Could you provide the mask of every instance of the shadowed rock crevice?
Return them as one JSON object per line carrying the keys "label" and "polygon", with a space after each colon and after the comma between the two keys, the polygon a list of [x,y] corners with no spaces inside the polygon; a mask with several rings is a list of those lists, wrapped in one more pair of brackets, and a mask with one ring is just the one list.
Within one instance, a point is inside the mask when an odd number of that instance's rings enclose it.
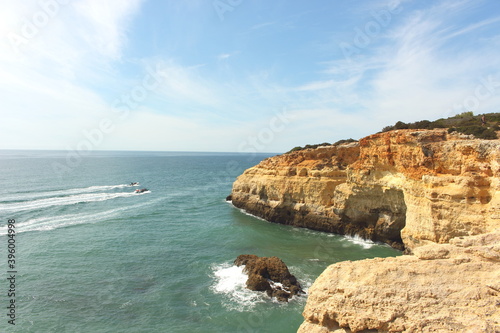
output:
{"label": "shadowed rock crevice", "polygon": [[282,202],[273,207],[263,200],[259,200],[255,202],[243,200],[237,196],[232,199],[233,206],[241,208],[249,213],[262,218],[270,222],[306,228],[314,230],[352,236],[359,236],[363,238],[386,243],[399,250],[404,249],[400,231],[405,227],[406,217],[406,207],[403,192],[399,190],[384,190],[380,187],[369,190],[361,190],[357,193],[349,196],[342,204],[346,206],[341,209],[330,208],[330,212],[319,212],[315,206],[289,204]]}
{"label": "shadowed rock crevice", "polygon": [[407,207],[404,198],[404,194],[402,190],[392,189],[385,189],[379,185],[374,187],[356,188],[342,203],[342,208],[334,210],[340,218],[341,223],[346,226],[344,234],[352,235],[355,234],[365,239],[369,239],[386,243],[398,249],[403,249],[401,234],[401,230],[405,227]]}

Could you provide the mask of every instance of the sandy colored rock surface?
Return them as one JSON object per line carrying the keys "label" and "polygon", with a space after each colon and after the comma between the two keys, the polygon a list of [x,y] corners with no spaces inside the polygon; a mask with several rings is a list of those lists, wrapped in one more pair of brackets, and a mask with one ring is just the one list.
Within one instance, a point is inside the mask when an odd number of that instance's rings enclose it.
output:
{"label": "sandy colored rock surface", "polygon": [[355,235],[374,240],[385,242],[397,248],[406,248],[409,252],[416,247],[431,243],[446,243],[453,237],[475,235],[494,231],[500,224],[500,140],[477,140],[448,134],[445,129],[434,130],[399,130],[372,135],[362,139],[357,143],[320,147],[272,157],[247,170],[235,181],[231,195],[234,205],[269,221],[342,234]]}
{"label": "sandy colored rock surface", "polygon": [[431,130],[399,130],[371,135],[356,143],[305,150],[270,158],[247,170],[234,183],[231,198],[234,205],[269,221],[342,234],[355,235],[386,243],[412,254],[400,257],[336,263],[327,268],[309,290],[308,300],[303,314],[305,320],[298,332],[500,332],[500,140],[478,140],[467,136],[450,134],[444,129]]}
{"label": "sandy colored rock surface", "polygon": [[352,262],[343,262],[332,265],[325,270],[309,290],[309,297],[303,314],[305,321],[299,329],[298,333],[334,332],[500,332],[500,231],[484,235],[452,239],[449,244],[432,244],[416,248],[413,255],[390,258],[381,258]]}

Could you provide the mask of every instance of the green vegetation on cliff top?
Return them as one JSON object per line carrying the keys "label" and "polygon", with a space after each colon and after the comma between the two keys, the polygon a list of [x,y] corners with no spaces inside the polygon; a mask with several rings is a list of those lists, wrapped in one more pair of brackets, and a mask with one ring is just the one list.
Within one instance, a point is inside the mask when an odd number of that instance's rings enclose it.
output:
{"label": "green vegetation on cliff top", "polygon": [[457,132],[474,136],[479,139],[497,139],[496,131],[500,129],[499,125],[500,119],[500,113],[494,113],[484,114],[485,124],[482,124],[482,115],[475,116],[472,112],[465,112],[448,118],[443,118],[433,121],[424,120],[412,123],[406,123],[399,121],[394,126],[388,126],[383,128],[382,132],[400,129],[423,129],[448,128],[448,133]]}
{"label": "green vegetation on cliff top", "polygon": [[321,146],[335,146],[344,143],[357,142],[355,141],[358,141],[351,138],[349,139],[339,140],[333,144],[325,142],[326,143],[316,144],[312,144],[314,145],[307,144],[307,145],[303,147],[299,146],[295,147],[286,153],[289,153],[302,150],[303,150],[311,148],[311,149],[315,149]]}
{"label": "green vegetation on cliff top", "polygon": [[[399,121],[394,125],[384,127],[381,132],[386,132],[401,129],[424,129],[447,128],[449,133],[456,132],[468,135],[472,135],[477,138],[490,140],[498,138],[496,132],[496,131],[500,130],[500,113],[492,113],[484,114],[485,124],[482,123],[482,115],[475,116],[472,112],[466,112],[447,118],[441,118],[434,121],[424,120],[411,123],[406,123]],[[353,139],[339,140],[335,144],[326,143],[310,145],[310,144],[303,147],[299,146],[295,147],[286,153],[312,148],[316,148],[320,146],[334,146],[344,143],[358,141]]]}

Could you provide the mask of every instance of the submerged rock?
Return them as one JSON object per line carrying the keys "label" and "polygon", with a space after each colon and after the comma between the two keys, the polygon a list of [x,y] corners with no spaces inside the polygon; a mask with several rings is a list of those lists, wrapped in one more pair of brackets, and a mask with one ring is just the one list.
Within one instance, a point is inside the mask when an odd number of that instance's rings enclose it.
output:
{"label": "submerged rock", "polygon": [[248,279],[246,283],[248,289],[256,291],[266,291],[267,295],[271,297],[275,297],[278,301],[287,302],[292,296],[304,293],[298,281],[289,271],[285,263],[277,257],[259,257],[255,255],[239,255],[234,263],[237,266],[245,265],[244,272],[248,274]]}

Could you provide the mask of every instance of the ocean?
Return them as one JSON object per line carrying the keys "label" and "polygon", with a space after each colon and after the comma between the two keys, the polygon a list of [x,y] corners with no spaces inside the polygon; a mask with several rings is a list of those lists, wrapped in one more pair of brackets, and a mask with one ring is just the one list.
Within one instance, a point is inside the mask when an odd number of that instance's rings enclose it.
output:
{"label": "ocean", "polygon": [[[225,201],[237,176],[271,154],[190,153],[172,152],[92,152],[85,156],[72,156],[62,151],[0,151],[0,195],[1,301],[0,332],[295,332],[303,320],[301,315],[307,296],[294,297],[289,303],[279,303],[258,292],[246,290],[243,270],[232,264],[238,255],[278,256],[284,261],[306,290],[327,266],[338,261],[401,255],[401,253],[385,245],[362,240],[270,223],[249,215]],[[140,188],[148,188],[144,193],[134,193]],[[139,182],[139,186],[131,186],[130,182]]]}

